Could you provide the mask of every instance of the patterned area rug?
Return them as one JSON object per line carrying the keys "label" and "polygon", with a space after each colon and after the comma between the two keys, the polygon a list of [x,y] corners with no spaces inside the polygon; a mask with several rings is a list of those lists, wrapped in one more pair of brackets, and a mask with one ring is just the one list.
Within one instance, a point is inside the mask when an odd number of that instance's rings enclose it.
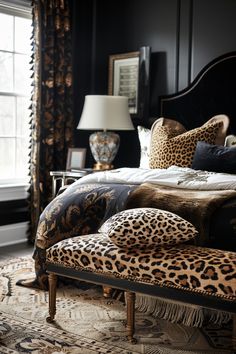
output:
{"label": "patterned area rug", "polygon": [[202,330],[187,327],[162,320],[158,320],[140,313],[136,313],[136,332],[137,344],[131,344],[125,340],[125,321],[126,315],[124,303],[116,299],[104,299],[101,287],[83,282],[76,282],[60,285],[57,295],[57,306],[56,323],[48,324],[45,320],[48,314],[48,293],[40,290],[26,288],[14,285],[18,279],[34,278],[33,262],[31,257],[8,260],[0,263],[0,353],[34,353],[57,354],[61,353],[75,354],[79,353],[86,354],[102,353],[149,354],[214,354],[234,353],[230,348],[230,340],[231,332],[230,323],[224,328],[209,327]]}

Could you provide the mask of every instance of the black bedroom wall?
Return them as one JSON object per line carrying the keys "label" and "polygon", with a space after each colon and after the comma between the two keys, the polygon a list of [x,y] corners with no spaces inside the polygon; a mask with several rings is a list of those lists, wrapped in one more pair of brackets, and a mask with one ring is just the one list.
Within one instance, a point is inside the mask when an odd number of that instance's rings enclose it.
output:
{"label": "black bedroom wall", "polygon": [[[107,94],[108,84],[108,59],[110,54],[115,54],[138,50],[143,44],[152,47],[151,66],[150,103],[149,117],[157,117],[159,111],[158,102],[159,96],[174,93],[186,87],[206,64],[217,56],[236,49],[236,23],[233,18],[236,11],[236,0],[127,0],[123,2],[116,0],[84,0],[82,1],[74,1],[76,10],[74,14],[75,37],[77,50],[75,54],[74,80],[76,91],[75,103],[76,123],[78,123],[83,104],[84,94]],[[114,162],[116,167],[123,166],[138,166],[139,160],[139,151],[138,140],[136,131],[130,132],[121,132],[121,145],[117,156]],[[76,131],[75,140],[75,145],[79,147],[87,147],[87,166],[91,167],[93,162],[88,145],[89,132]],[[87,60],[80,60],[84,53],[88,54]],[[89,40],[86,42],[84,36]],[[142,123],[148,125],[148,122]]]}
{"label": "black bedroom wall", "polygon": [[236,0],[194,0],[193,3],[192,39],[191,44],[192,55],[191,68],[191,79],[194,79],[200,70],[213,59],[225,53],[236,50],[236,23],[235,19],[236,9]]}
{"label": "black bedroom wall", "polygon": [[[150,117],[159,116],[158,99],[160,95],[170,94],[185,88],[195,77],[204,66],[216,57],[225,53],[236,50],[236,23],[235,19],[236,7],[236,0],[127,0],[123,1],[113,0],[71,0],[73,23],[73,60],[75,135],[75,146],[87,148],[86,166],[91,167],[94,162],[89,150],[88,139],[90,132],[76,130],[83,104],[85,94],[106,94],[108,86],[108,58],[110,54],[115,54],[138,50],[140,46],[147,45],[152,47],[151,68]],[[139,149],[137,131],[121,132],[121,145],[117,157],[114,162],[116,167],[125,166],[138,166],[139,160]],[[28,220],[26,201],[0,202],[0,225]]]}

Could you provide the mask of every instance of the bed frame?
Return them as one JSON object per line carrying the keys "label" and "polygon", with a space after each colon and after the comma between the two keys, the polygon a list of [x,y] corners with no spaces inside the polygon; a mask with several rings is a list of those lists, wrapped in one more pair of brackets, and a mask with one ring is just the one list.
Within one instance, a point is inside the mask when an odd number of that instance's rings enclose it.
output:
{"label": "bed frame", "polygon": [[159,102],[160,111],[159,116],[170,118],[178,121],[184,125],[187,130],[189,130],[200,126],[213,116],[219,114],[226,114],[230,119],[230,126],[228,132],[230,134],[236,134],[236,52],[231,52],[217,58],[204,67],[191,84],[185,89],[175,94],[160,97]]}

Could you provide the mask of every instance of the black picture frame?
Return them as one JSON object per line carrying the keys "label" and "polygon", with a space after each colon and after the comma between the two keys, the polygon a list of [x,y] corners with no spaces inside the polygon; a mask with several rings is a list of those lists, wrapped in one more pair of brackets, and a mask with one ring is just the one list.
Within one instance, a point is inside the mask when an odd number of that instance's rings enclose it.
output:
{"label": "black picture frame", "polygon": [[150,65],[151,48],[148,46],[142,46],[139,51],[120,54],[109,55],[108,85],[108,95],[116,95],[127,96],[129,100],[129,109],[132,119],[140,121],[145,121],[148,117],[149,111],[149,107]]}

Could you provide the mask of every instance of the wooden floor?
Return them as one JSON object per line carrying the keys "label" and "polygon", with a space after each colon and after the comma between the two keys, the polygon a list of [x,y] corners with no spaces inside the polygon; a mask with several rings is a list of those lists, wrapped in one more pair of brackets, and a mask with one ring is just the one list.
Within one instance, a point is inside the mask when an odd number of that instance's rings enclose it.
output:
{"label": "wooden floor", "polygon": [[16,257],[21,257],[34,254],[33,253],[33,246],[26,243],[20,243],[22,244],[12,245],[8,246],[0,247],[0,261],[11,258]]}

